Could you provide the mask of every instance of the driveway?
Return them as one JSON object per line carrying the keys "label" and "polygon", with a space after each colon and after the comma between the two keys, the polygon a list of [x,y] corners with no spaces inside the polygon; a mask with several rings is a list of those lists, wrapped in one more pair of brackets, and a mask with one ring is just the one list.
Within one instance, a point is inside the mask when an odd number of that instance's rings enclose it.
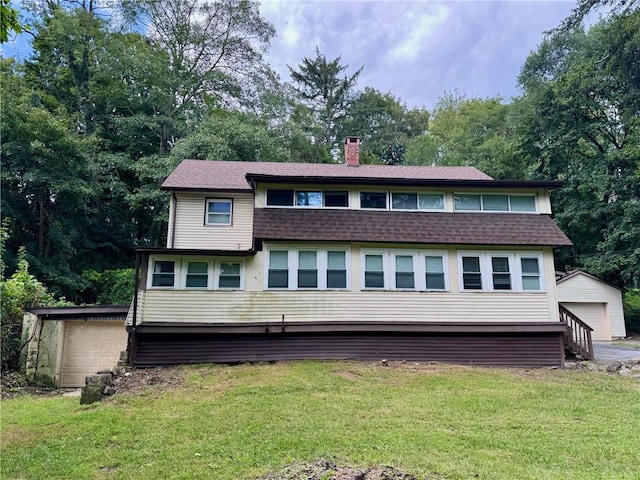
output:
{"label": "driveway", "polygon": [[627,345],[612,344],[611,342],[600,342],[594,341],[593,344],[595,361],[603,362],[612,361],[622,361],[634,359],[640,359],[640,342],[625,342]]}

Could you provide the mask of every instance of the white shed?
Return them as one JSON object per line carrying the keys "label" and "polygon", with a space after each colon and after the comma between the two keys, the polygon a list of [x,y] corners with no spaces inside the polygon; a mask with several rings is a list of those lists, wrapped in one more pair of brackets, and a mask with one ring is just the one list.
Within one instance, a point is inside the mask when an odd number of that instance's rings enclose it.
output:
{"label": "white shed", "polygon": [[622,338],[626,336],[622,299],[622,290],[600,279],[580,270],[575,270],[570,272],[558,275],[557,284],[558,302],[586,323],[593,329],[592,340],[609,341],[615,338]]}
{"label": "white shed", "polygon": [[24,316],[23,325],[23,340],[26,345],[26,355],[23,361],[26,375],[36,378],[46,378],[59,387],[83,387],[85,377],[93,374],[100,370],[114,368],[119,359],[121,352],[127,349],[127,334],[124,323],[128,310],[127,306],[88,306],[86,307],[44,307],[29,309]]}

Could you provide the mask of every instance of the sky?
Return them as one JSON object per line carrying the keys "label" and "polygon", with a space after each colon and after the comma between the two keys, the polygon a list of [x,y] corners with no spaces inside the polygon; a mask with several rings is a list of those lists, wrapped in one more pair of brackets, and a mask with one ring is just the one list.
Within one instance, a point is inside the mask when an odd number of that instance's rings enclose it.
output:
{"label": "sky", "polygon": [[361,90],[368,85],[384,93],[390,92],[410,107],[424,107],[431,109],[445,92],[457,90],[468,97],[484,98],[499,95],[506,100],[518,94],[517,77],[526,58],[543,40],[543,32],[559,25],[576,4],[572,1],[370,1],[329,0],[317,1],[261,0],[261,14],[275,26],[277,33],[271,44],[268,61],[283,79],[290,80],[287,65],[295,68],[304,57],[314,58],[316,45],[329,61],[341,56],[341,63],[349,66],[346,73],[353,73],[364,64],[358,85]]}
{"label": "sky", "polygon": [[[299,0],[260,0],[262,16],[276,27],[276,37],[272,40],[267,60],[286,82],[290,80],[288,66],[296,68],[304,57],[314,58],[316,45],[329,61],[341,56],[341,63],[349,66],[345,73],[351,74],[364,65],[357,88],[372,87],[384,93],[389,92],[411,108],[420,107],[431,109],[445,92],[456,90],[468,97],[488,98],[499,95],[507,100],[518,94],[517,77],[526,58],[543,40],[543,32],[559,25],[575,6],[575,2],[558,0],[462,1],[453,0],[445,1]],[[4,56],[27,56],[30,52],[27,35],[22,34],[13,42],[2,46]]]}

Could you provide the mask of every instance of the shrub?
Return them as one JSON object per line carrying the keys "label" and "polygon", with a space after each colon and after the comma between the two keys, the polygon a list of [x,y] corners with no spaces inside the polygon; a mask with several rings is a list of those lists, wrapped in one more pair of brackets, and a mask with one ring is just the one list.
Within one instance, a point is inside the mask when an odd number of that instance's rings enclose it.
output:
{"label": "shrub", "polygon": [[633,333],[640,334],[640,289],[634,289],[625,293],[623,297],[623,303],[627,334]]}

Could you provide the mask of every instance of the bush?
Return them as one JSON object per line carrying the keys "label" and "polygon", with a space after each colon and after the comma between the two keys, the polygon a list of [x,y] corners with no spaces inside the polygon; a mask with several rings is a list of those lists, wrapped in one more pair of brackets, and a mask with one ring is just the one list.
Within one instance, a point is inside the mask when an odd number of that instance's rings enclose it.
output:
{"label": "bush", "polygon": [[5,279],[4,270],[0,276],[0,313],[2,320],[0,331],[2,344],[1,351],[2,370],[16,370],[19,366],[20,352],[23,346],[21,337],[23,318],[26,309],[40,306],[63,305],[70,305],[63,300],[56,300],[42,283],[29,273],[29,264],[25,258],[25,251],[22,247],[19,251],[19,259],[17,269],[9,279]]}
{"label": "bush", "polygon": [[623,302],[624,312],[627,334],[640,334],[640,289],[634,289],[625,293],[623,297]]}
{"label": "bush", "polygon": [[95,303],[102,305],[129,305],[133,297],[135,273],[135,269],[120,269],[116,270],[106,270],[103,272],[98,272],[94,270],[87,270],[83,272],[83,277],[91,282],[91,289]]}

